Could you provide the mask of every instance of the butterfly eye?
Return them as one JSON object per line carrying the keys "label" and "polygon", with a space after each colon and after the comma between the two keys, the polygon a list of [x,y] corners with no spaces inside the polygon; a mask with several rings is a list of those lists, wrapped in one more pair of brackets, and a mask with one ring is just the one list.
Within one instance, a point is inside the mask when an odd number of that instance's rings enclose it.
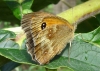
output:
{"label": "butterfly eye", "polygon": [[43,22],[41,26],[42,31],[45,27],[46,29],[46,22]]}

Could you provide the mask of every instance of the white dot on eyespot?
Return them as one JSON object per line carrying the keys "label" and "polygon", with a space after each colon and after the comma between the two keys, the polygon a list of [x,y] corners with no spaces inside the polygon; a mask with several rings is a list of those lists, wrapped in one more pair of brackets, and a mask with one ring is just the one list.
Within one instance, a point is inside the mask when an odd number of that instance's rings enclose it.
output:
{"label": "white dot on eyespot", "polygon": [[51,33],[51,30],[50,31]]}
{"label": "white dot on eyespot", "polygon": [[48,35],[51,36],[51,34]]}
{"label": "white dot on eyespot", "polygon": [[47,53],[46,51],[45,54]]}

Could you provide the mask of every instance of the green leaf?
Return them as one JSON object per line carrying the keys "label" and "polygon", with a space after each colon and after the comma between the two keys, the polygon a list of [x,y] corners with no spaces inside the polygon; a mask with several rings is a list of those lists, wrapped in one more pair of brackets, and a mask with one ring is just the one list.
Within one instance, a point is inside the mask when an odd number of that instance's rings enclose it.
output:
{"label": "green leaf", "polygon": [[[15,38],[15,34],[13,32],[4,30],[0,30],[0,55],[5,57],[13,61],[17,62],[21,63],[19,62],[25,63],[23,62],[31,63],[34,61],[32,61],[30,56],[27,52],[26,49],[20,49],[19,45],[13,41],[9,39],[14,38]],[[17,59],[17,57],[18,57],[18,58]],[[28,57],[28,58],[27,59],[27,57]],[[20,60],[20,58],[21,58],[21,59]],[[31,61],[30,62],[30,60],[31,60]]]}
{"label": "green leaf", "polygon": [[2,56],[0,56],[0,69],[1,67],[2,66],[8,62],[10,61],[10,60]]}
{"label": "green leaf", "polygon": [[[19,22],[19,20],[14,16],[12,12],[7,5],[3,0],[0,0],[0,20],[2,21],[13,22],[18,24]],[[0,22],[0,24],[1,24],[1,23]]]}
{"label": "green leaf", "polygon": [[[67,68],[71,70],[69,71],[81,71],[79,70],[84,71],[99,71],[100,69],[100,49],[99,47],[100,43],[99,45],[100,39],[99,39],[100,37],[100,27],[95,30],[89,33],[77,34],[76,34],[71,46],[70,51],[70,55],[68,55],[68,49],[69,45],[67,45],[63,52],[59,55],[58,55],[46,65],[44,65],[42,66],[50,69],[55,69],[61,67],[67,67]],[[29,54],[28,54],[26,49],[23,49],[13,48],[13,46],[9,47],[11,48],[5,48],[7,47],[0,48],[0,55],[5,57],[13,61],[20,63],[28,64],[36,66],[35,65],[37,66],[37,64],[33,61],[32,60]],[[68,56],[70,56],[70,60],[69,58]]]}
{"label": "green leaf", "polygon": [[47,67],[51,68],[55,68],[64,66],[69,67],[72,69],[74,70],[72,71],[81,71],[79,70],[84,71],[96,71],[100,70],[100,60],[99,62],[100,58],[99,56],[100,52],[100,49],[97,47],[91,44],[87,43],[83,41],[78,40],[75,38],[72,44],[71,51],[69,52],[71,52],[70,56],[70,60],[68,60],[68,51],[66,50],[62,53],[61,57],[60,57],[57,59],[48,64]]}
{"label": "green leaf", "polygon": [[7,1],[9,0],[4,0],[12,11],[13,13],[16,17],[16,18],[21,19],[23,15],[23,11],[25,13],[27,10],[27,14],[30,10],[30,8],[33,2],[33,0],[11,0]]}
{"label": "green leaf", "polygon": [[[3,48],[3,47],[6,47],[6,46],[8,47],[12,45],[12,43],[11,44],[8,44],[9,42],[7,42],[4,44],[4,42],[3,42],[5,40],[6,41],[9,40],[9,38],[14,38],[15,37],[15,33],[6,30],[0,30],[0,46]],[[9,62],[10,60],[2,56],[0,56],[0,59],[1,61],[0,61],[0,67],[3,66],[5,63]],[[6,40],[5,39],[6,39]],[[14,42],[15,43],[15,42]],[[6,45],[5,45],[6,44]],[[14,46],[13,46],[14,47]]]}
{"label": "green leaf", "polygon": [[99,22],[100,25],[100,15],[99,13],[96,17],[96,18]]}
{"label": "green leaf", "polygon": [[19,49],[15,48],[17,49],[11,48],[13,49],[9,48],[4,49],[6,48],[0,48],[0,55],[5,56],[7,58],[12,60],[13,61],[20,63],[32,64],[33,62],[30,56],[27,52],[26,49]]}
{"label": "green leaf", "polygon": [[1,67],[1,71],[10,71],[16,67],[20,65],[21,64],[11,61],[7,63]]}
{"label": "green leaf", "polygon": [[84,41],[94,45],[100,47],[100,27],[98,28],[97,29],[93,31],[88,33],[89,34],[86,33],[82,34],[76,38],[81,39]]}
{"label": "green leaf", "polygon": [[[38,11],[44,8],[50,4],[56,4],[61,0],[34,0],[33,4],[32,5],[32,10],[34,11]],[[38,6],[38,7],[37,8],[37,6]]]}
{"label": "green leaf", "polygon": [[11,47],[14,48],[18,48],[20,46],[18,44],[11,40],[9,39],[14,39],[15,38],[15,34],[14,33],[9,31],[1,30],[0,33],[0,44],[1,46],[0,47],[3,48],[7,48]]}
{"label": "green leaf", "polygon": [[16,34],[10,31],[4,30],[0,30],[0,42],[1,42],[6,39],[15,38],[16,35],[14,35]]}
{"label": "green leaf", "polygon": [[[86,20],[85,20],[78,25],[76,31],[74,32],[79,33],[81,32],[82,33],[86,32],[84,33],[89,32],[95,29],[100,26],[100,14],[98,14],[98,15],[90,18]],[[84,30],[84,28],[85,28],[85,29]]]}

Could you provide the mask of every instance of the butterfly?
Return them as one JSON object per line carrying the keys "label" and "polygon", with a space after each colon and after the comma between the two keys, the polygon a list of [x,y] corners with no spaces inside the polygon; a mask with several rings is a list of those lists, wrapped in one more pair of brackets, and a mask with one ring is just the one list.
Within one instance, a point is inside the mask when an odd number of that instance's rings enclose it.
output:
{"label": "butterfly", "polygon": [[57,55],[61,53],[64,48],[65,48],[67,43],[68,43],[73,39],[74,35],[74,33],[75,29],[73,25],[72,25],[66,20],[62,18],[52,14],[44,12],[32,12],[34,13],[29,13],[23,16],[22,21],[21,19],[21,24],[22,28],[26,34],[27,44],[26,42],[28,52],[32,57],[33,60],[37,62],[41,65],[43,65],[49,63],[51,59],[52,59]]}

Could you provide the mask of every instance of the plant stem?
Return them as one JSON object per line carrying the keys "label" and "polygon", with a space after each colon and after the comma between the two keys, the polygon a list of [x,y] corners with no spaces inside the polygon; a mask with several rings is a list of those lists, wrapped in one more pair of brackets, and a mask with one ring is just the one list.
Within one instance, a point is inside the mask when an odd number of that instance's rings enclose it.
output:
{"label": "plant stem", "polygon": [[92,17],[97,14],[100,13],[100,0],[90,0],[86,2],[81,4],[74,7],[59,14],[57,15],[65,19],[71,24],[79,23],[86,19],[90,17]]}

